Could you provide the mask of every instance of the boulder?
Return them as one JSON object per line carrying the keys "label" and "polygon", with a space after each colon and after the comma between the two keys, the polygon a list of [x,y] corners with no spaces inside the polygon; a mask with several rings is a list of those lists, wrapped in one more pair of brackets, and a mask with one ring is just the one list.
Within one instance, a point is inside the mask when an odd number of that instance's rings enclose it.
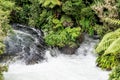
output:
{"label": "boulder", "polygon": [[76,51],[79,47],[80,43],[82,43],[84,39],[84,35],[82,33],[77,39],[76,44],[72,46],[68,45],[63,46],[65,47],[59,48],[59,49],[62,53],[72,55],[73,53],[74,55]]}

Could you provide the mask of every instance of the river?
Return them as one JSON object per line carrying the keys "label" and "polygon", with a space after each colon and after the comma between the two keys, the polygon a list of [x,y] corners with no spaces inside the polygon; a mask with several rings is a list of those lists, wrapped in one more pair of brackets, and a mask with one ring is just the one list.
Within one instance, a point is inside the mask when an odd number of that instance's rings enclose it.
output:
{"label": "river", "polygon": [[[96,67],[96,62],[95,64],[96,58],[96,56],[94,52],[94,47],[98,42],[98,40],[94,40],[86,36],[84,41],[80,46],[74,55],[70,55],[60,54],[60,52],[56,49],[55,49],[51,51],[51,49],[47,49],[46,52],[45,58],[47,59],[42,62],[37,63],[39,64],[30,65],[26,65],[21,61],[17,61],[9,65],[9,71],[4,73],[5,80],[107,80],[109,72],[101,70],[100,68]],[[51,56],[52,52],[53,53],[57,55],[54,57]]]}

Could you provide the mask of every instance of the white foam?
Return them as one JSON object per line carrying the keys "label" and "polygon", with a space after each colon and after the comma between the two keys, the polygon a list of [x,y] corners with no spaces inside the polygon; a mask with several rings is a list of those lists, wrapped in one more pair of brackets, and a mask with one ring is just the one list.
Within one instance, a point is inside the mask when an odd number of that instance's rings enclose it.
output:
{"label": "white foam", "polygon": [[88,39],[86,40],[81,45],[81,46],[78,50],[76,54],[71,56],[60,54],[56,57],[51,57],[49,51],[46,52],[46,57],[49,59],[45,62],[39,63],[40,64],[31,65],[27,65],[20,63],[15,63],[10,65],[9,67],[9,71],[5,73],[4,74],[5,80],[107,80],[108,78],[108,73],[110,72],[104,71],[103,71],[99,68],[96,67],[96,62],[95,64],[96,58],[93,54],[94,44],[97,43],[90,39]]}
{"label": "white foam", "polygon": [[19,63],[11,64],[9,67],[9,71],[6,73],[4,73],[5,80],[107,80],[108,76],[108,72],[103,71],[97,68],[96,69],[95,62],[95,57],[91,55],[83,56],[73,56],[69,57],[64,55],[59,55],[59,56],[55,58],[51,58],[51,59],[47,61],[49,62],[38,63],[40,64],[31,65],[27,66],[23,64],[17,64]]}

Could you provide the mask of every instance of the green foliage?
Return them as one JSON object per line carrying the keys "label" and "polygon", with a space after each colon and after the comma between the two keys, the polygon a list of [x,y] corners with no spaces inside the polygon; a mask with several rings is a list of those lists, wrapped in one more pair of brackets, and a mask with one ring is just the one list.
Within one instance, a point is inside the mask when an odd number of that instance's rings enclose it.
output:
{"label": "green foliage", "polygon": [[9,23],[9,18],[8,20],[10,12],[14,5],[15,4],[11,2],[6,0],[1,0],[0,3],[0,53],[1,55],[4,51],[5,44],[4,46],[3,42],[4,38],[10,30]]}
{"label": "green foliage", "polygon": [[101,41],[98,45],[96,49],[96,51],[99,55],[97,59],[98,66],[104,69],[110,69],[119,64],[120,64],[119,60],[120,56],[119,57],[120,51],[120,46],[119,48],[120,42],[120,29],[117,30],[113,32],[111,32],[105,35]]}
{"label": "green foliage", "polygon": [[3,73],[3,72],[7,72],[8,70],[8,66],[4,65],[0,65],[0,80],[4,80]]}
{"label": "green foliage", "polygon": [[76,27],[72,28],[73,27],[73,23],[72,19],[68,16],[66,15],[62,15],[60,19],[54,18],[52,16],[49,18],[50,22],[50,24],[48,25],[52,25],[50,26],[47,25],[49,24],[44,25],[44,30],[45,28],[44,32],[45,30],[47,34],[45,37],[45,41],[48,45],[53,46],[64,47],[62,46],[68,45],[73,46],[75,44],[76,40],[80,35],[81,31],[80,27]]}
{"label": "green foliage", "polygon": [[3,53],[5,49],[5,45],[1,42],[0,43],[0,54],[4,54]]}
{"label": "green foliage", "polygon": [[10,15],[11,15],[10,20],[12,23],[18,23],[27,24],[28,22],[28,21],[30,14],[27,14],[30,12],[30,8],[32,8],[27,4],[22,7],[16,6],[12,11]]}
{"label": "green foliage", "polygon": [[114,31],[116,32],[111,32],[106,34],[98,45],[97,49],[96,47],[96,52],[99,53],[106,50],[107,48],[108,50],[108,46],[109,48],[111,44],[118,38],[119,38],[120,34],[120,32]]}
{"label": "green foliage", "polygon": [[9,11],[4,11],[0,9],[0,30],[1,34],[0,35],[1,37],[7,35],[7,33],[10,29],[8,22],[9,24],[9,18],[8,20],[9,15]]}
{"label": "green foliage", "polygon": [[108,76],[110,76],[108,80],[120,80],[120,65],[116,67],[114,67],[114,70],[113,68],[112,73]]}
{"label": "green foliage", "polygon": [[71,46],[75,44],[76,39],[80,34],[80,28],[79,27],[77,28],[72,28],[68,27],[62,30],[57,31],[56,33],[52,32],[45,37],[46,44],[47,43],[49,44],[47,45],[56,46],[62,47],[66,45],[70,45]]}
{"label": "green foliage", "polygon": [[107,23],[115,25],[120,25],[120,20],[119,19],[109,18],[104,18],[103,20]]}
{"label": "green foliage", "polygon": [[57,5],[60,6],[61,4],[60,0],[39,0],[39,3],[42,4],[43,7],[53,8],[54,7]]}
{"label": "green foliage", "polygon": [[115,55],[111,54],[107,55],[103,55],[99,56],[98,57],[96,61],[98,66],[103,69],[110,70],[115,66],[117,66],[119,64],[119,60],[118,62],[119,58],[118,60]]}
{"label": "green foliage", "polygon": [[[14,3],[8,0],[0,0],[0,55],[4,53],[5,47],[4,43],[3,42],[4,39],[8,32],[12,30],[11,29],[9,23],[9,17],[10,13],[14,6]],[[3,78],[3,74],[2,73],[7,70],[6,66],[4,66],[0,65],[0,80],[1,80],[5,79]]]}
{"label": "green foliage", "polygon": [[[93,26],[95,22],[95,18],[94,13],[91,8],[89,3],[93,1],[88,2],[90,1],[76,0],[60,0],[62,1],[56,0],[26,0],[27,1],[19,0],[15,0],[16,4],[16,6],[18,6],[19,7],[14,10],[13,9],[13,14],[11,15],[13,15],[11,19],[12,22],[15,22],[25,24],[32,26],[33,26],[44,29],[46,32],[48,29],[45,29],[48,27],[46,26],[51,27],[54,25],[51,21],[54,21],[50,19],[52,18],[50,17],[54,18],[58,19],[58,20],[65,15],[66,16],[70,18],[72,22],[66,21],[63,22],[63,24],[66,24],[73,27],[74,26],[81,26],[83,32],[87,32],[92,35],[94,31],[93,32],[93,27],[91,26]],[[88,20],[85,22],[89,21],[88,26],[84,25],[85,24],[83,20],[83,24],[81,23],[83,19]],[[27,6],[27,8],[24,7]],[[51,29],[49,27],[50,31]]]}
{"label": "green foliage", "polygon": [[[80,26],[81,30],[81,32],[85,32],[90,34],[88,35],[100,34],[98,35],[102,36],[106,33],[116,29],[120,26],[118,26],[119,22],[118,15],[119,13],[116,12],[120,6],[119,5],[119,0],[115,1],[109,0],[111,1],[101,0],[94,0],[96,1],[90,0],[12,0],[15,1],[16,6],[17,7],[13,9],[11,15],[11,22],[24,24],[36,27],[43,30],[45,34],[46,35],[50,35],[52,31],[52,34],[56,34],[59,30],[61,31],[67,27],[71,27],[72,28],[76,26]],[[94,5],[93,3],[94,1]],[[65,20],[66,19],[68,20]]]}
{"label": "green foliage", "polygon": [[107,54],[112,53],[116,55],[116,54],[120,53],[120,48],[119,44],[120,42],[120,38],[119,38],[115,40],[108,48],[105,52],[105,54]]}
{"label": "green foliage", "polygon": [[9,17],[11,11],[14,7],[14,2],[13,2],[6,0],[1,0],[0,3],[0,30],[3,30],[1,31],[0,32],[2,32],[3,31],[6,35],[9,30],[10,30],[9,25],[9,19],[10,15]]}
{"label": "green foliage", "polygon": [[108,26],[104,25],[95,24],[93,27],[97,34],[101,37],[102,37],[106,34],[105,33],[111,32],[111,31]]}
{"label": "green foliage", "polygon": [[91,6],[90,8],[90,3],[88,6],[89,1],[77,0],[70,0],[68,1],[69,0],[65,1],[62,7],[62,9],[65,13],[66,14],[74,17],[75,21],[77,24],[78,25],[80,25],[82,29],[82,32],[86,32],[90,34],[91,35],[95,34],[94,33],[94,28],[93,27],[95,24],[96,23],[95,14],[92,10]]}
{"label": "green foliage", "polygon": [[87,32],[91,35],[95,34],[94,33],[94,29],[91,24],[91,21],[88,19],[82,18],[84,19],[79,20],[81,21],[79,22],[82,27],[82,29],[85,31],[83,32]]}
{"label": "green foliage", "polygon": [[[119,14],[120,14],[119,10],[120,10],[119,0],[95,0],[93,5],[92,8],[95,12],[97,16],[99,19],[99,23],[96,24],[98,25],[94,27],[98,30],[95,31],[101,36],[102,36],[107,33],[111,31],[113,31],[117,29],[118,27],[119,29],[120,22],[119,18],[120,18]],[[98,29],[96,28],[101,27]],[[100,28],[100,32],[99,30]],[[99,25],[101,26],[98,26]]]}
{"label": "green foliage", "polygon": [[66,0],[62,6],[63,13],[64,11],[67,15],[71,15],[76,16],[80,15],[81,10],[84,6],[85,8],[85,5],[82,0]]}
{"label": "green foliage", "polygon": [[0,0],[0,9],[1,9],[5,11],[11,11],[13,9],[14,5],[14,3],[8,0]]}

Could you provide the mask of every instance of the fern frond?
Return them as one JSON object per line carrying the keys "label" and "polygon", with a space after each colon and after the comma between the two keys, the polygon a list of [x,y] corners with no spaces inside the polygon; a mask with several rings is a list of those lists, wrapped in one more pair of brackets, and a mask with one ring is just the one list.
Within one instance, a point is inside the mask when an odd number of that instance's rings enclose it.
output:
{"label": "fern frond", "polygon": [[120,25],[120,20],[119,19],[109,18],[104,18],[103,21],[105,21],[107,23],[115,25]]}
{"label": "fern frond", "polygon": [[114,41],[108,48],[105,52],[104,54],[108,54],[111,53],[116,54],[120,53],[120,37]]}
{"label": "fern frond", "polygon": [[41,6],[53,8],[54,6],[59,5],[60,7],[61,3],[59,0],[39,0],[39,3],[43,5]]}
{"label": "fern frond", "polygon": [[97,49],[96,47],[96,52],[99,53],[106,50],[112,43],[114,41],[118,38],[120,37],[120,32],[114,31],[116,32],[111,32],[105,35],[100,43],[99,42]]}
{"label": "fern frond", "polygon": [[116,32],[120,32],[120,28],[115,31]]}
{"label": "fern frond", "polygon": [[96,52],[99,53],[106,50],[115,39],[110,39],[106,41],[101,43],[100,45],[99,43],[99,47],[96,48]]}

